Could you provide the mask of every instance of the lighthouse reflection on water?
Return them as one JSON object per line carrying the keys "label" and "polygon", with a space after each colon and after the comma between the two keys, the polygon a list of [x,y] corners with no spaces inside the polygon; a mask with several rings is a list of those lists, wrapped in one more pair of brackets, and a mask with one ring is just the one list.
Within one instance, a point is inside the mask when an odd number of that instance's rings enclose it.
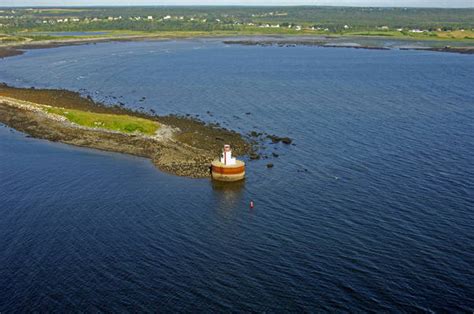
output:
{"label": "lighthouse reflection on water", "polygon": [[243,200],[243,196],[245,188],[245,180],[242,180],[234,182],[227,182],[223,181],[211,180],[212,189],[213,189],[215,196],[222,208],[231,208],[243,206],[245,205],[245,201]]}
{"label": "lighthouse reflection on water", "polygon": [[[211,180],[212,188],[215,193],[216,197],[220,204],[219,208],[229,209],[243,205],[242,197],[245,186],[245,181],[244,177],[245,173],[245,165],[243,162],[232,157],[230,145],[224,145],[224,150],[223,148],[221,159],[215,160],[212,165],[212,172],[213,180]],[[240,173],[235,172],[231,174],[223,173],[222,168],[233,170],[237,167]]]}

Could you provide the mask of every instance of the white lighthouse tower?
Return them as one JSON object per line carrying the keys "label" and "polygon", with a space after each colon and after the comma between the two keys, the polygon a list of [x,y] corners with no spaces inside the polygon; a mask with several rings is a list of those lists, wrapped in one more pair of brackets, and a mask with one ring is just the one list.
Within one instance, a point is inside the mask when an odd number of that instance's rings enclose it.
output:
{"label": "white lighthouse tower", "polygon": [[225,144],[224,147],[222,155],[220,161],[223,164],[227,166],[228,165],[235,165],[236,163],[236,158],[233,158],[232,155],[232,151],[230,145]]}

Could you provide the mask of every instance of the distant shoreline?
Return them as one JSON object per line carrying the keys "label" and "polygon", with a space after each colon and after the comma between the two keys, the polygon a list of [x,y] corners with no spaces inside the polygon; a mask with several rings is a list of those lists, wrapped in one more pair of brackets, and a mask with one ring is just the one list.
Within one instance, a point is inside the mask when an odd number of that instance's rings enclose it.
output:
{"label": "distant shoreline", "polygon": [[[0,45],[0,59],[20,55],[26,51],[32,49],[40,49],[110,42],[149,41],[181,40],[192,39],[221,39],[223,43],[228,44],[253,45],[266,46],[312,46],[330,48],[349,48],[354,49],[387,50],[395,49],[404,50],[418,50],[467,54],[474,54],[474,42],[472,46],[452,46],[436,47],[432,46],[422,47],[405,47],[395,48],[373,45],[366,45],[362,44],[358,45],[338,43],[331,40],[337,39],[349,41],[354,40],[354,41],[367,39],[374,40],[388,40],[384,37],[368,36],[303,36],[281,35],[263,35],[215,34],[204,35],[200,33],[193,34],[189,33],[183,33],[183,36],[164,36],[160,34],[155,33],[148,35],[113,36],[59,39],[51,39],[39,41],[30,41],[18,43],[11,43]],[[418,39],[402,38],[394,38],[397,40],[418,42]]]}

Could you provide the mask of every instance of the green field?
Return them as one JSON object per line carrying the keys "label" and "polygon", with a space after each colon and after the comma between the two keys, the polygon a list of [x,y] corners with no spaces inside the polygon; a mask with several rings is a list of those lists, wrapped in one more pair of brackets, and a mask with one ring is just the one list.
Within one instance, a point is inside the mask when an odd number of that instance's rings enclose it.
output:
{"label": "green field", "polygon": [[129,134],[134,133],[139,133],[147,135],[154,135],[160,126],[157,122],[141,118],[124,115],[106,114],[83,111],[72,109],[66,109],[53,107],[49,107],[45,110],[48,112],[66,117],[69,121],[81,126],[111,130]]}

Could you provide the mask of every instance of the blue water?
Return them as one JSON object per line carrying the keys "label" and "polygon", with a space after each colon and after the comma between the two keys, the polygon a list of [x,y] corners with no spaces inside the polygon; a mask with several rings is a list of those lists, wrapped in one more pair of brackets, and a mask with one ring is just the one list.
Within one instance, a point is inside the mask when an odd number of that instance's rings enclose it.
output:
{"label": "blue water", "polygon": [[[295,146],[266,143],[265,154],[276,152],[281,156],[249,163],[246,183],[231,189],[218,187],[206,179],[188,179],[161,173],[147,159],[74,147],[30,138],[6,127],[0,127],[0,312],[25,311],[214,311],[293,311],[474,312],[474,56],[416,51],[385,51],[306,47],[295,48],[227,46],[217,41],[186,41],[109,43],[29,51],[24,55],[0,60],[0,79],[12,85],[73,89],[107,102],[120,101],[133,108],[153,109],[159,113],[189,113],[245,133],[255,130],[293,137]],[[265,167],[269,161],[276,165],[271,170]],[[256,207],[249,209],[250,199]]]}

